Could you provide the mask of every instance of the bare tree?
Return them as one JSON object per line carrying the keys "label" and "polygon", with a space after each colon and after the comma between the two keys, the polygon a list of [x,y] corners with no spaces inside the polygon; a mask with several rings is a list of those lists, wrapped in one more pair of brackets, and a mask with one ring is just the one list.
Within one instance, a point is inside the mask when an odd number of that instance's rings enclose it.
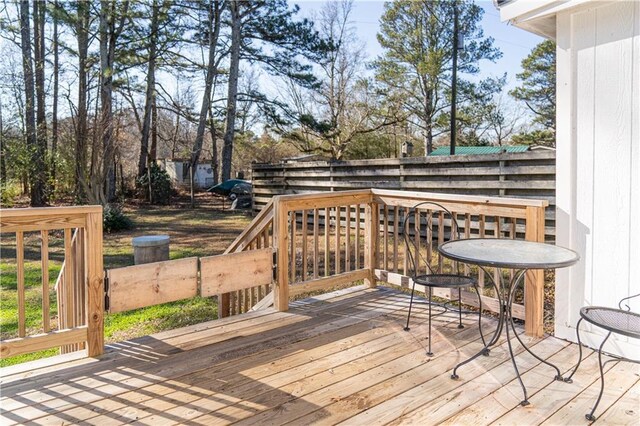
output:
{"label": "bare tree", "polygon": [[217,53],[217,47],[220,30],[221,18],[223,7],[223,3],[218,0],[211,0],[208,4],[209,28],[207,71],[206,72],[204,92],[202,98],[201,106],[196,137],[191,154],[190,161],[190,186],[191,208],[195,207],[194,184],[195,174],[198,162],[201,154],[206,126],[215,75],[217,71],[217,66],[222,58]]}
{"label": "bare tree", "polygon": [[100,0],[100,15],[99,32],[100,46],[99,51],[101,76],[100,89],[101,119],[100,123],[102,147],[102,157],[99,166],[92,177],[92,194],[96,202],[106,205],[114,200],[116,187],[115,181],[114,158],[115,153],[113,107],[113,82],[114,66],[117,40],[124,28],[130,2],[126,1],[120,5],[108,0]]}
{"label": "bare tree", "polygon": [[44,205],[44,199],[43,194],[44,190],[42,176],[34,167],[38,162],[37,136],[36,131],[34,77],[33,60],[31,46],[31,41],[29,0],[22,0],[20,3],[20,25],[23,74],[25,94],[25,126],[27,147],[31,150],[32,161],[31,170],[29,174],[30,186],[31,207],[35,207]]}
{"label": "bare tree", "polygon": [[34,41],[35,83],[36,107],[37,144],[36,151],[37,149],[36,159],[33,165],[38,175],[38,179],[42,188],[41,199],[42,204],[46,204],[48,200],[47,180],[47,167],[45,159],[47,152],[47,128],[45,94],[45,17],[46,3],[42,1],[35,1],[33,5]]}
{"label": "bare tree", "polygon": [[144,114],[142,130],[140,154],[138,166],[138,178],[142,177],[145,173],[147,168],[148,152],[148,146],[150,133],[152,114],[152,109],[155,97],[155,74],[157,54],[157,47],[159,24],[159,6],[157,0],[153,0],[152,5],[152,16],[151,20],[149,41],[148,48],[148,63],[146,83],[147,82]]}
{"label": "bare tree", "polygon": [[51,180],[54,190],[56,179],[57,152],[58,138],[58,108],[59,86],[59,75],[60,71],[59,58],[59,36],[57,11],[59,10],[59,4],[57,0],[55,0],[53,4],[54,9],[56,12],[53,16],[53,32],[52,39],[53,61],[53,87],[52,110],[52,134],[51,155],[52,159],[51,164]]}
{"label": "bare tree", "polygon": [[371,133],[396,121],[390,117],[380,117],[376,92],[369,82],[363,78],[365,58],[363,43],[357,38],[353,24],[350,19],[353,8],[353,0],[343,0],[325,3],[317,20],[321,37],[330,41],[332,48],[318,65],[321,71],[319,87],[306,94],[305,90],[292,83],[288,85],[290,102],[296,109],[296,127],[291,131],[285,133],[286,138],[304,152],[321,152],[329,155],[335,159],[341,159],[352,142],[359,135]]}
{"label": "bare tree", "polygon": [[90,4],[87,2],[79,1],[77,4],[76,32],[78,51],[78,101],[76,107],[77,108],[75,156],[75,196],[78,202],[85,202],[90,191],[87,179],[86,167],[87,161],[87,151],[88,135],[87,131],[88,109],[87,93],[88,89],[87,74],[89,66],[88,59],[90,15]]}

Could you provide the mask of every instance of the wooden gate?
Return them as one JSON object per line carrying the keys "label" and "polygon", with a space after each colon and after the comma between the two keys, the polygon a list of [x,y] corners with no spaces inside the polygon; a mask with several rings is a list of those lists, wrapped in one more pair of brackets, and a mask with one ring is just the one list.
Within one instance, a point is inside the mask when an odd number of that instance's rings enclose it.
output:
{"label": "wooden gate", "polygon": [[196,257],[111,269],[106,271],[106,311],[114,313],[191,298],[198,295],[208,297],[261,285],[271,284],[273,276],[273,250],[268,248],[201,258]]}

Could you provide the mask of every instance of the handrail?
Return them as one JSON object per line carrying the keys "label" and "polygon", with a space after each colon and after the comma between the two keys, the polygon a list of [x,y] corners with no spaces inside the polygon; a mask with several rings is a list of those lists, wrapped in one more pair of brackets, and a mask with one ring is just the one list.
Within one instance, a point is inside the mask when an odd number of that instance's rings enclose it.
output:
{"label": "handrail", "polygon": [[245,250],[254,239],[269,225],[273,218],[273,199],[268,202],[252,221],[230,245],[225,251],[224,254],[241,251]]}

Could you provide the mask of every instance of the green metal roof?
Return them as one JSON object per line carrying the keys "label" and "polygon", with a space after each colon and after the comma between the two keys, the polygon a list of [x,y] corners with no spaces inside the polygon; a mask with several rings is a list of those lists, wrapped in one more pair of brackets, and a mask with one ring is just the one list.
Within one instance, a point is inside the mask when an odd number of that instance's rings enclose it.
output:
{"label": "green metal roof", "polygon": [[[464,146],[456,147],[455,151],[455,155],[489,154],[496,154],[504,152],[512,153],[525,152],[529,150],[529,146]],[[437,156],[450,155],[450,147],[441,147],[437,148],[431,152],[430,156]]]}

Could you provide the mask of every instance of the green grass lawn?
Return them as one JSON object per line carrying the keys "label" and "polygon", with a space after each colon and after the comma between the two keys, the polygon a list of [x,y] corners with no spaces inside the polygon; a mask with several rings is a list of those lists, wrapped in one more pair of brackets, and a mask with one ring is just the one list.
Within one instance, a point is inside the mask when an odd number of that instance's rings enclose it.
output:
{"label": "green grass lawn", "polygon": [[[104,267],[108,269],[133,265],[132,238],[139,235],[152,234],[168,234],[171,238],[171,259],[195,256],[208,256],[222,253],[249,222],[251,218],[242,213],[223,210],[208,197],[202,197],[197,209],[191,209],[180,203],[169,206],[133,206],[126,208],[125,212],[134,221],[134,228],[128,231],[104,235]],[[202,322],[217,318],[217,307],[214,298],[195,298],[114,314],[105,314],[105,343],[116,342]],[[15,237],[10,234],[0,234],[0,340],[13,338],[18,336],[15,246]],[[36,234],[25,234],[25,287],[27,335],[42,333],[42,293],[39,238]],[[51,232],[50,236],[49,289],[51,324],[52,330],[57,328],[57,306],[54,285],[62,265],[63,253],[62,233]],[[0,360],[0,367],[12,365],[57,354],[58,350],[53,349]]]}

